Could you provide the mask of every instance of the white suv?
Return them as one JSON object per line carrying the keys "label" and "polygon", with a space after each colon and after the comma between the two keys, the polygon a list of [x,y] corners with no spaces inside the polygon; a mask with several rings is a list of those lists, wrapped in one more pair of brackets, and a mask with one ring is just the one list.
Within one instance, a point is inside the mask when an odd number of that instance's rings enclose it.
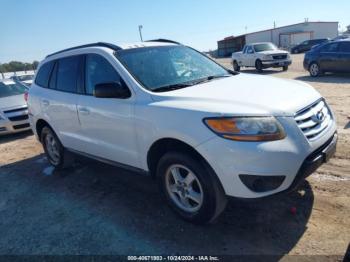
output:
{"label": "white suv", "polygon": [[334,115],[320,94],[307,84],[270,77],[235,73],[224,68],[196,50],[172,41],[159,39],[152,41],[120,46],[104,43],[91,44],[64,50],[48,56],[41,64],[28,95],[29,112],[32,129],[42,143],[48,159],[53,166],[60,169],[72,161],[71,152],[148,174],[158,178],[165,197],[173,209],[184,218],[195,223],[206,223],[214,220],[224,209],[228,196],[244,198],[258,198],[290,190],[334,154],[337,139]]}

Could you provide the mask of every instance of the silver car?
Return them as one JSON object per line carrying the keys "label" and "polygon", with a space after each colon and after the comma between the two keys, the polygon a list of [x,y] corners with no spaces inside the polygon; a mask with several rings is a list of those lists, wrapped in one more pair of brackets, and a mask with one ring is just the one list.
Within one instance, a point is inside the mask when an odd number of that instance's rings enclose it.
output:
{"label": "silver car", "polygon": [[0,135],[20,132],[22,131],[31,130],[28,118],[28,111],[27,104],[24,97],[25,92],[28,90],[26,86],[20,83],[14,81],[10,79],[0,80]]}

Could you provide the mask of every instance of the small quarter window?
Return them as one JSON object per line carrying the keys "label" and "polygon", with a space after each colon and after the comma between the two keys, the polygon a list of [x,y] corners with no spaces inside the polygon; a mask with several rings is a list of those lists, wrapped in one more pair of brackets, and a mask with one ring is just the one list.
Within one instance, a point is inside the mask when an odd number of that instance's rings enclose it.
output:
{"label": "small quarter window", "polygon": [[49,81],[50,75],[54,65],[54,61],[49,61],[51,62],[44,63],[40,68],[35,80],[35,83],[40,86],[46,88],[48,88]]}

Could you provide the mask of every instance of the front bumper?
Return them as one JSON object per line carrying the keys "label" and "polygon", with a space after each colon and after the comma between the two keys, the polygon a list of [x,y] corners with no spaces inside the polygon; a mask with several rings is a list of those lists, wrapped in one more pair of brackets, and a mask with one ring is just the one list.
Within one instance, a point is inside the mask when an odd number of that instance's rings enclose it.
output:
{"label": "front bumper", "polygon": [[19,121],[0,120],[0,137],[1,135],[12,134],[17,133],[29,130],[31,130],[30,123],[29,125],[29,120]]}
{"label": "front bumper", "polygon": [[[279,117],[278,119],[285,129],[287,135],[286,139],[267,142],[244,142],[234,141],[216,137],[196,147],[197,151],[206,159],[217,175],[225,191],[226,195],[241,198],[259,198],[290,190],[296,186],[302,179],[316,170],[324,161],[324,157],[317,155],[320,149],[324,148],[334,136],[336,129],[335,120],[319,138],[315,140],[308,140],[296,124],[293,117]],[[284,177],[284,179],[276,179],[282,183],[274,187],[276,181],[272,181],[273,186],[266,191],[266,186],[264,190],[255,190],[244,183],[241,179],[242,175],[249,175],[268,180],[272,177]]]}
{"label": "front bumper", "polygon": [[277,67],[282,67],[291,65],[292,61],[289,59],[285,60],[274,60],[262,61],[262,62],[264,68]]}

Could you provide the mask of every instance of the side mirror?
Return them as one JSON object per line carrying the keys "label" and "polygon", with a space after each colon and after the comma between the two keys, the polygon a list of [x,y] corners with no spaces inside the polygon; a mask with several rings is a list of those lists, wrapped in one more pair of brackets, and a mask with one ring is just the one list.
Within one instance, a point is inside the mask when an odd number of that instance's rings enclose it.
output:
{"label": "side mirror", "polygon": [[94,96],[100,98],[116,98],[123,99],[127,98],[131,96],[131,92],[130,91],[126,86],[121,84],[122,83],[114,82],[107,82],[109,83],[104,83],[96,84],[94,90]]}

